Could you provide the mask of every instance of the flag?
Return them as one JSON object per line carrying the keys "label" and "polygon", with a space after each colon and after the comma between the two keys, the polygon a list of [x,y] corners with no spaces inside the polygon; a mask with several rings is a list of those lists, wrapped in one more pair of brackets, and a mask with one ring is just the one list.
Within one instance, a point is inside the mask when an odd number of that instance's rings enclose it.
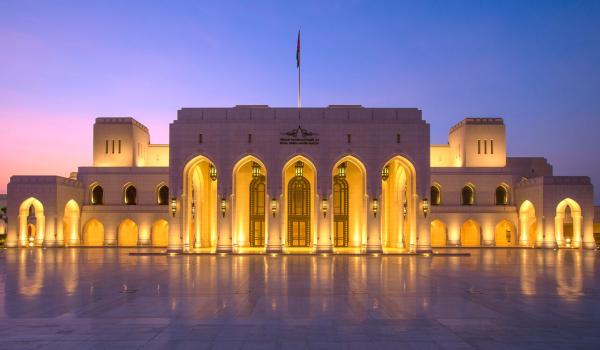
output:
{"label": "flag", "polygon": [[297,68],[301,67],[300,66],[300,29],[298,32],[297,49],[296,56],[297,64]]}

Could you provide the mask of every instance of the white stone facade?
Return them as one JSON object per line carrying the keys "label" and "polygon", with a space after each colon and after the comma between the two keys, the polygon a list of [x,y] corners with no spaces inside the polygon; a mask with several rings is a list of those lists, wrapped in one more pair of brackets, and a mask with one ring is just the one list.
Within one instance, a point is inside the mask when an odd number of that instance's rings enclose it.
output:
{"label": "white stone facade", "polygon": [[267,106],[237,106],[232,108],[183,108],[170,126],[170,145],[152,145],[147,127],[131,118],[98,118],[94,126],[94,163],[92,167],[81,167],[73,180],[52,176],[13,176],[8,186],[8,246],[44,245],[49,246],[101,245],[106,246],[163,246],[172,251],[227,252],[355,252],[386,253],[408,251],[426,252],[441,246],[484,246],[595,247],[593,233],[593,188],[588,177],[552,176],[552,167],[542,158],[511,158],[506,155],[505,125],[500,118],[467,118],[451,128],[447,145],[430,145],[429,127],[418,108],[366,108],[359,106],[330,106],[326,108],[271,108]]}

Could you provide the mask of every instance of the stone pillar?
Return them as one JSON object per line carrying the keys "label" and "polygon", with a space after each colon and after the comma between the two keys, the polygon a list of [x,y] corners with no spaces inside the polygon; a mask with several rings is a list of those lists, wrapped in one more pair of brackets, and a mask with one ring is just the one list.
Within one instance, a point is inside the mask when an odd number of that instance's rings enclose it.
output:
{"label": "stone pillar", "polygon": [[35,245],[38,246],[42,246],[44,243],[45,238],[49,238],[46,233],[48,231],[47,228],[46,217],[43,215],[36,215],[36,227],[37,233],[36,231]]}
{"label": "stone pillar", "polygon": [[[217,226],[218,238],[216,251],[219,253],[231,253],[233,248],[232,241],[232,216],[233,218],[231,207],[232,209],[232,203],[233,195],[218,200],[218,215]],[[222,204],[221,203],[223,199],[226,201],[226,210],[224,215],[221,208]]]}
{"label": "stone pillar", "polygon": [[547,220],[544,215],[544,217],[542,217],[543,239],[541,246],[544,248],[556,248],[556,242],[554,226],[554,220]]}
{"label": "stone pillar", "polygon": [[493,222],[487,222],[487,221],[482,223],[481,230],[482,230],[481,235],[481,242],[482,246],[487,247],[491,247],[495,245],[495,232]]}
{"label": "stone pillar", "polygon": [[573,237],[572,246],[576,248],[581,248],[582,246],[582,230],[581,232],[582,224],[582,219],[581,215],[574,215],[572,216],[573,224]]}
{"label": "stone pillar", "polygon": [[586,211],[586,215],[581,218],[582,240],[582,247],[585,249],[596,249],[596,244],[593,233],[593,212],[589,211],[589,215]]}
{"label": "stone pillar", "polygon": [[[382,230],[381,225],[381,214],[379,210],[375,216],[372,210],[373,197],[369,196],[367,203],[368,208],[367,223],[367,242],[366,253],[383,253],[381,238],[381,234]],[[379,203],[380,209],[381,207],[381,203]]]}
{"label": "stone pillar", "polygon": [[107,222],[105,226],[104,227],[104,245],[107,246],[117,246],[118,242],[117,238],[118,230],[118,222],[116,225],[112,220],[108,222]]}
{"label": "stone pillar", "polygon": [[429,216],[425,218],[422,213],[417,213],[417,240],[416,253],[432,253],[431,242],[431,217]]}
{"label": "stone pillar", "polygon": [[562,247],[566,245],[566,242],[564,238],[563,226],[562,224],[564,219],[562,216],[558,215],[554,217],[555,229],[556,242],[558,247]]}
{"label": "stone pillar", "polygon": [[[176,201],[176,212],[173,217],[172,211],[168,221],[169,222],[168,227],[169,230],[168,235],[168,246],[167,251],[171,253],[181,253],[183,248],[182,242],[183,234],[183,199],[179,198]],[[171,211],[171,203],[169,203],[169,211]]]}
{"label": "stone pillar", "polygon": [[329,253],[333,251],[332,242],[332,223],[333,213],[332,200],[331,196],[327,197],[322,197],[327,199],[328,211],[324,217],[323,213],[321,209],[322,203],[319,203],[319,214],[317,218],[318,234],[317,245],[316,249],[317,253]]}
{"label": "stone pillar", "polygon": [[519,227],[520,225],[519,234],[519,240],[518,244],[521,246],[526,247],[530,245],[528,241],[529,237],[529,221],[528,217],[521,217],[519,214]]}
{"label": "stone pillar", "polygon": [[[266,253],[281,253],[282,249],[282,237],[281,239],[282,231],[282,222],[281,218],[283,217],[282,212],[282,199],[277,200],[277,197],[268,195],[267,197],[268,209],[267,219],[268,225],[268,240],[266,244]],[[271,207],[273,198],[274,199],[277,207],[275,213],[272,212]]]}

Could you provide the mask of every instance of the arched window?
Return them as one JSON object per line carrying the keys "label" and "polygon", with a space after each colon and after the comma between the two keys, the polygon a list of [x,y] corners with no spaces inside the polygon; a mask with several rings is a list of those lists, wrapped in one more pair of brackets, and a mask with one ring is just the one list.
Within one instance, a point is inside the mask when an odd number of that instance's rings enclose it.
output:
{"label": "arched window", "polygon": [[92,205],[102,205],[103,203],[103,189],[100,185],[96,185],[92,187],[90,194],[90,201]]}
{"label": "arched window", "polygon": [[495,195],[495,204],[498,205],[507,205],[508,203],[508,192],[506,188],[506,187],[501,185],[496,188]]}
{"label": "arched window", "polygon": [[434,205],[440,205],[441,203],[441,192],[440,188],[436,185],[432,185],[430,190],[431,204]]}
{"label": "arched window", "polygon": [[475,195],[474,188],[470,185],[465,185],[462,190],[461,194],[462,200],[462,205],[473,205],[475,200]]}
{"label": "arched window", "polygon": [[125,188],[124,193],[124,204],[129,205],[136,205],[136,201],[137,193],[135,186],[131,185],[129,185]]}
{"label": "arched window", "polygon": [[168,205],[169,199],[169,190],[168,186],[164,185],[162,185],[158,188],[157,195],[157,201],[158,205]]}

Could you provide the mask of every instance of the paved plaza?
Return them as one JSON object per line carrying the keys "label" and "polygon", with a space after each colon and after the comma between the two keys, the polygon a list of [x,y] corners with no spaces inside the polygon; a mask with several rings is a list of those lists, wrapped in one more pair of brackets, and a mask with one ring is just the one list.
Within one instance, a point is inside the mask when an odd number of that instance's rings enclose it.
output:
{"label": "paved plaza", "polygon": [[136,249],[97,248],[36,249],[11,249],[0,252],[0,348],[12,349],[161,348],[220,349],[491,349],[558,349],[562,348],[595,349],[600,348],[600,263],[598,251],[517,249],[462,249],[471,256],[279,256],[249,255],[227,256],[130,256]]}

